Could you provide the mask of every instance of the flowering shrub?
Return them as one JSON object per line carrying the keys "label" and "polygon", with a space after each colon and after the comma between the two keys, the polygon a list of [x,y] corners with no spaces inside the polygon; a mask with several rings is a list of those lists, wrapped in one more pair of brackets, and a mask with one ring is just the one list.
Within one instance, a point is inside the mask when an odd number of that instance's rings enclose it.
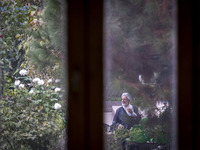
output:
{"label": "flowering shrub", "polygon": [[[0,136],[0,149],[37,149],[47,148],[48,150],[58,149],[61,144],[58,143],[62,141],[65,130],[65,114],[63,105],[65,105],[63,100],[64,94],[64,90],[58,87],[55,87],[53,80],[50,82],[46,82],[43,80],[38,78],[34,78],[30,83],[23,83],[22,78],[15,80],[11,88],[6,89],[4,97],[1,98],[0,103],[0,118],[1,124],[0,131],[1,129]],[[25,79],[26,71],[22,71],[21,74]],[[4,144],[1,144],[2,140]]]}
{"label": "flowering shrub", "polygon": [[19,71],[19,74],[23,76],[27,75],[27,70],[23,69]]}

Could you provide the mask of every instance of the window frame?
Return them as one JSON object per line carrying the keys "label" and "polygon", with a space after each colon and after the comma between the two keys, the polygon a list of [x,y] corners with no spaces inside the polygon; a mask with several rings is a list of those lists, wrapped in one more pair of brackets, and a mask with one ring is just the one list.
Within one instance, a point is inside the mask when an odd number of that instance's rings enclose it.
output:
{"label": "window frame", "polygon": [[[67,67],[68,75],[68,131],[68,149],[71,150],[80,149],[94,150],[99,150],[103,149],[103,70],[103,1],[81,0],[68,0],[67,25],[68,44],[67,57],[68,63]],[[199,49],[199,19],[195,17],[199,12],[199,7],[198,2],[183,0],[177,0],[177,45],[178,43],[177,52],[177,130],[177,149],[183,150],[194,149],[198,148],[200,130],[198,130],[200,112],[198,110],[200,103],[197,101],[200,97],[200,89],[199,70],[200,66]]]}
{"label": "window frame", "polygon": [[103,5],[102,1],[98,1],[68,0],[68,34],[68,90],[68,114],[68,148],[73,150],[80,149],[94,150],[99,150],[103,149],[103,92],[103,59],[103,53],[102,49],[103,45],[102,33],[103,29],[102,23],[103,15]]}

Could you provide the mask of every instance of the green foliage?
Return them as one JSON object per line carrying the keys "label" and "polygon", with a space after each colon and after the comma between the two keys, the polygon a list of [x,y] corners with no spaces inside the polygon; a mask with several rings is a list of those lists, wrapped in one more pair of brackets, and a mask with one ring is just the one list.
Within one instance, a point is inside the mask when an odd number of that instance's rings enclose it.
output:
{"label": "green foliage", "polygon": [[45,0],[44,3],[44,8],[40,11],[34,13],[34,18],[32,22],[34,24],[32,28],[31,34],[31,38],[29,40],[29,46],[27,54],[30,59],[30,60],[38,69],[48,73],[48,69],[52,70],[56,68],[56,72],[60,73],[62,69],[60,67],[64,61],[63,40],[62,40],[64,35],[63,28],[64,24],[63,15],[63,11],[64,1],[62,0]]}
{"label": "green foliage", "polygon": [[147,143],[145,142],[149,141],[149,136],[148,138],[144,130],[143,131],[143,127],[139,125],[134,125],[136,126],[132,127],[129,133],[129,138],[125,139],[128,141],[131,141],[137,143]]}
{"label": "green foliage", "polygon": [[129,130],[122,128],[124,127],[120,128],[118,127],[115,131],[109,132],[105,131],[105,149],[109,150],[122,149],[122,146],[124,142],[128,145],[133,144],[142,144],[146,145],[147,148],[154,147],[160,145],[167,147],[170,145],[174,137],[172,137],[170,124],[172,124],[172,116],[174,116],[172,109],[171,110],[169,106],[160,116],[149,116],[146,118],[142,118],[139,125],[135,125]]}
{"label": "green foliage", "polygon": [[120,96],[124,91],[128,91],[131,95],[137,95],[135,94],[139,92],[139,89],[136,84],[136,86],[131,86],[133,85],[129,83],[122,79],[115,77],[117,78],[110,79],[112,80],[107,83],[105,88],[106,92],[106,100],[116,100],[120,101],[121,100]]}
{"label": "green foliage", "polygon": [[105,149],[108,150],[121,150],[122,148],[122,142],[125,141],[126,138],[129,137],[129,130],[127,129],[122,128],[115,130],[115,132],[110,134],[106,134],[105,137]]}
{"label": "green foliage", "polygon": [[26,77],[21,77],[20,84],[18,79],[17,82],[5,91],[4,96],[0,101],[1,131],[1,141],[3,141],[1,145],[1,149],[8,149],[12,150],[21,149],[36,149],[44,147],[52,150],[61,148],[63,143],[61,143],[64,137],[66,121],[65,118],[65,104],[63,100],[63,90],[54,86],[54,83],[45,81],[35,78],[29,83],[24,82],[23,78],[28,78]]}
{"label": "green foliage", "polygon": [[[13,1],[7,0],[0,1],[1,16],[0,27],[1,25],[0,38],[0,43],[1,47],[0,56],[0,73],[1,77],[0,84],[4,89],[2,95],[1,90],[0,105],[0,119],[1,123],[0,128],[0,149],[7,149],[12,150],[21,149],[25,150],[34,149],[32,150],[41,149],[60,149],[65,143],[65,129],[66,125],[65,114],[66,103],[64,101],[64,91],[57,87],[59,84],[55,79],[49,80],[54,74],[56,78],[60,78],[57,71],[60,69],[60,62],[57,57],[59,44],[53,41],[60,39],[58,36],[61,31],[59,28],[53,29],[46,26],[51,21],[43,23],[47,18],[40,19],[43,6],[42,0],[33,0],[23,1],[17,0]],[[49,61],[49,65],[53,63],[53,67],[46,69],[49,73],[47,76],[46,72],[38,73],[34,66],[30,64],[30,60],[27,56],[27,51],[30,41],[37,45],[41,49],[37,49],[40,54],[35,56],[37,59],[46,58],[44,62]],[[49,53],[44,53],[43,48],[54,49]],[[33,82],[33,77],[44,77],[43,80],[39,79],[38,81]],[[48,30],[52,30],[57,35],[49,34]],[[30,34],[29,29],[33,30],[32,34]],[[25,70],[21,73],[22,69],[27,69],[28,72]],[[59,13],[56,17],[60,18]],[[48,55],[53,53],[57,55]]]}
{"label": "green foliage", "polygon": [[172,119],[175,114],[171,114],[173,113],[169,106],[160,116],[147,116],[149,117],[145,119],[142,125],[143,128],[147,136],[150,137],[151,140],[149,141],[161,144],[165,144],[170,143],[173,137],[172,138],[171,127],[170,125],[174,122],[171,121],[174,119]]}
{"label": "green foliage", "polygon": [[25,41],[28,35],[25,32],[29,26],[27,21],[31,19],[31,17],[29,14],[32,9],[33,8],[29,6],[25,6],[25,4],[20,1],[13,1],[5,0],[0,2],[1,16],[0,20],[0,25],[1,29],[0,34],[1,35],[0,40],[1,49],[0,54],[0,59],[1,65],[0,72],[3,74],[2,79],[0,82],[2,87],[7,81],[8,80],[13,80],[13,78],[17,75],[17,71],[25,60]]}
{"label": "green foliage", "polygon": [[[150,120],[147,121],[145,118],[145,121],[141,124],[143,125],[135,125],[129,130],[123,128],[119,128],[114,131],[115,132],[109,133],[105,133],[105,149],[108,150],[119,150],[124,148],[126,142],[127,146],[128,145],[133,143],[137,145],[138,144],[148,144],[146,146],[147,147],[150,148],[152,145],[150,144],[152,144],[157,145],[156,148],[158,145],[162,145],[166,147],[168,145],[170,145],[171,140],[170,133],[167,132],[167,128],[162,128],[164,127],[160,125],[162,124],[155,124],[159,122],[154,122],[154,125],[150,127],[147,122]],[[168,121],[167,123],[165,122],[166,125],[168,125]],[[150,143],[149,147],[147,146]]]}

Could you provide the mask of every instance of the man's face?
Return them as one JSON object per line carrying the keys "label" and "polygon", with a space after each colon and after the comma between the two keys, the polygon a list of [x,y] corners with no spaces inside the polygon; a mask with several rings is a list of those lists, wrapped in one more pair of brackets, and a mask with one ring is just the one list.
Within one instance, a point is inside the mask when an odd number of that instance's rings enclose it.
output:
{"label": "man's face", "polygon": [[129,101],[126,96],[123,96],[121,102],[122,102],[122,106],[128,107],[127,106],[129,105]]}

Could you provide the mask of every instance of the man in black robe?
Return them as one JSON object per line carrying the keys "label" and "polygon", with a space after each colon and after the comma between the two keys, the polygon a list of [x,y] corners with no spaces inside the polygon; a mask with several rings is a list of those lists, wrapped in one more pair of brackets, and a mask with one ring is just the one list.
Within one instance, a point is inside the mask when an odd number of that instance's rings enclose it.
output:
{"label": "man in black robe", "polygon": [[129,129],[135,125],[135,124],[139,124],[140,119],[141,121],[141,116],[138,112],[138,109],[134,107],[130,104],[130,102],[132,99],[129,93],[124,93],[121,95],[122,107],[118,108],[114,117],[111,127],[116,128],[116,127],[119,128],[123,127]]}

